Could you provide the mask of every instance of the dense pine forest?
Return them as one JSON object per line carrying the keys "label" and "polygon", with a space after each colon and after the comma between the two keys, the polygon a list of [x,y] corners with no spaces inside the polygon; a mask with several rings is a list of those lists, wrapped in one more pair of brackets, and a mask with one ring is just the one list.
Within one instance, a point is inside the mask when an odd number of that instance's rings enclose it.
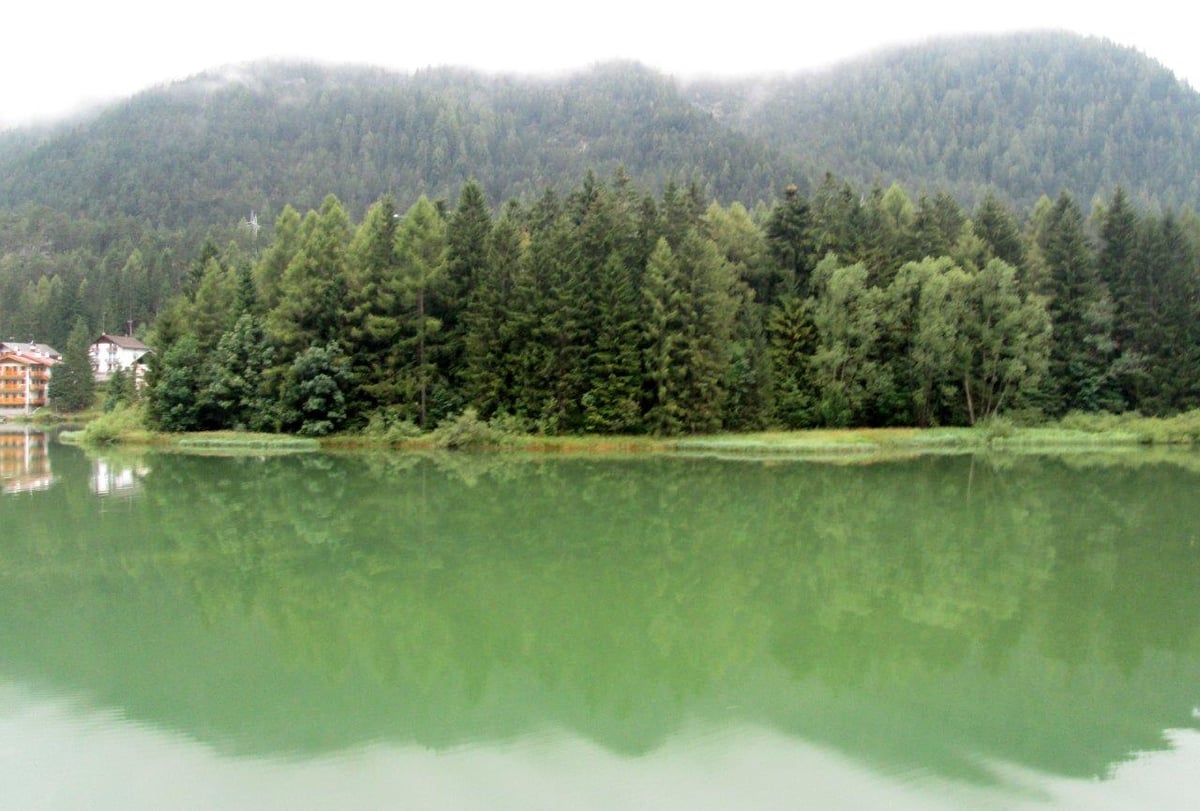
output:
{"label": "dense pine forest", "polygon": [[212,249],[150,332],[159,353],[146,398],[152,423],[168,430],[244,428],[318,435],[347,428],[417,431],[464,412],[524,431],[674,434],[781,427],[973,424],[1005,412],[1036,419],[1076,410],[1166,414],[1200,406],[1200,230],[1197,221],[1137,213],[1120,188],[1089,221],[1068,193],[1036,206],[1024,235],[1012,210],[990,195],[968,216],[947,193],[911,200],[900,186],[863,192],[828,175],[810,199],[793,186],[759,221],[742,205],[710,203],[695,186],[644,194],[620,171],[608,182],[590,172],[564,196],[549,189],[532,205],[511,201],[494,217],[480,185],[468,182],[452,210],[420,197],[405,213],[386,195],[355,225],[335,196],[304,215],[285,207],[270,243],[256,263]]}
{"label": "dense pine forest", "polygon": [[146,404],[153,424],[166,429],[241,427],[319,434],[349,428],[420,429],[465,411],[524,431],[670,433],[827,425],[969,425],[1002,412],[1034,419],[1077,409],[1169,414],[1199,405],[1200,219],[1200,96],[1155,63],[1128,49],[1061,33],[947,41],[881,55],[819,75],[754,82],[681,82],[633,64],[608,65],[561,79],[526,79],[438,69],[404,77],[368,69],[264,64],[220,71],[145,93],[84,120],[39,131],[0,132],[0,334],[64,346],[86,334],[134,327],[157,349]]}

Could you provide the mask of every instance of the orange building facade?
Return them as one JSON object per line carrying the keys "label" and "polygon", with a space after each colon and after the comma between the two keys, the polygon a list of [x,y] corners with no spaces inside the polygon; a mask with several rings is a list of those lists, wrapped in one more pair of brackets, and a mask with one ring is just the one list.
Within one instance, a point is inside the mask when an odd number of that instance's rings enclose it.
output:
{"label": "orange building facade", "polygon": [[50,386],[51,368],[56,361],[49,357],[34,356],[11,352],[0,353],[0,411],[21,411],[28,413],[47,404]]}

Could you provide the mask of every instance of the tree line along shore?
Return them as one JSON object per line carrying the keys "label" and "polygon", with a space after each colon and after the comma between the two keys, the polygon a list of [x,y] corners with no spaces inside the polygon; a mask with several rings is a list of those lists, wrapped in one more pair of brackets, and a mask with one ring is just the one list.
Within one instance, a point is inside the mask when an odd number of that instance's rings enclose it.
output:
{"label": "tree line along shore", "polygon": [[144,388],[119,384],[107,405],[132,404],[147,429],[172,432],[228,429],[313,436],[351,433],[401,440],[470,420],[502,435],[617,435],[665,437],[774,430],[1043,423],[1075,413],[1169,417],[1200,407],[1200,224],[1194,214],[1138,211],[1120,189],[1085,215],[1067,192],[1020,215],[993,195],[966,212],[945,192],[911,198],[902,187],[858,189],[829,175],[809,196],[790,186],[776,205],[753,209],[706,200],[694,185],[647,194],[620,171],[605,180],[590,172],[566,195],[548,191],[531,205],[508,201],[495,214],[477,183],[465,184],[455,206],[421,197],[403,212],[390,194],[377,201],[356,224],[335,196],[303,215],[287,206],[275,222],[270,244],[256,256],[209,244],[145,337],[155,351]]}

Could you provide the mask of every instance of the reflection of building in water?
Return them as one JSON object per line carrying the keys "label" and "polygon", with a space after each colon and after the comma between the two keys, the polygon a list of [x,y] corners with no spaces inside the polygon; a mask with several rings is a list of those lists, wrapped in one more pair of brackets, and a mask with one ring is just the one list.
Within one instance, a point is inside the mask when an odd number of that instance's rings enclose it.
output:
{"label": "reflection of building in water", "polygon": [[150,471],[146,467],[139,465],[117,465],[101,459],[93,461],[92,473],[90,483],[92,492],[100,496],[119,495],[131,495],[141,490],[141,479]]}
{"label": "reflection of building in water", "polygon": [[54,481],[47,449],[47,436],[43,433],[20,429],[0,431],[0,487],[5,494],[46,490]]}

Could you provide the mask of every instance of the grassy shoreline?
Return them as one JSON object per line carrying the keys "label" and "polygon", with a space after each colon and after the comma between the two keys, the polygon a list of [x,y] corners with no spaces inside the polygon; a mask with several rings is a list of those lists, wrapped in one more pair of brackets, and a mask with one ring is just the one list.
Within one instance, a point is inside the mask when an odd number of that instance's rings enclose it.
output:
{"label": "grassy shoreline", "polygon": [[291,451],[372,449],[401,451],[470,450],[556,454],[679,454],[684,455],[842,457],[988,451],[1015,452],[1077,452],[1151,447],[1200,445],[1200,410],[1168,418],[1146,418],[1135,415],[1072,414],[1053,424],[1021,428],[1001,419],[972,427],[940,428],[862,428],[779,431],[675,437],[582,435],[551,436],[502,432],[471,416],[458,418],[432,432],[413,437],[381,433],[348,433],[319,438],[235,431],[170,434],[147,430],[136,410],[116,411],[91,420],[82,430],[60,434],[64,441],[93,445],[122,444],[188,451]]}

